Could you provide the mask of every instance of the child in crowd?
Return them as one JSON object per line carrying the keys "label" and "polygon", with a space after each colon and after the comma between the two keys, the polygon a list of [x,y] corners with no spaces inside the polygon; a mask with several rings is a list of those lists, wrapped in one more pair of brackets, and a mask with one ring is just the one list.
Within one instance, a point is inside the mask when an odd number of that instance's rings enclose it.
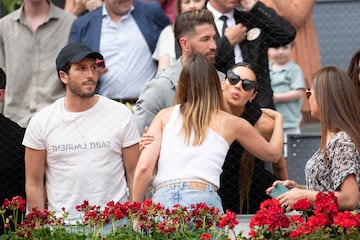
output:
{"label": "child in crowd", "polygon": [[300,133],[300,123],[302,119],[301,107],[305,86],[303,74],[301,68],[296,63],[291,60],[291,52],[295,42],[293,42],[277,48],[270,48],[268,53],[270,58],[269,67],[271,85],[273,92],[273,99],[276,110],[282,114],[284,119],[284,156],[287,157],[286,145],[287,139],[287,134]]}

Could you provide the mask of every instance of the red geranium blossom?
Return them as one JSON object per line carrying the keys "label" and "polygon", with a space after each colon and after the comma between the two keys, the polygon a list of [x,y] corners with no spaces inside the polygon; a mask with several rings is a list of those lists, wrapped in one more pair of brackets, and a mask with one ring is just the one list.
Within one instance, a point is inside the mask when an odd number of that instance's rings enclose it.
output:
{"label": "red geranium blossom", "polygon": [[303,198],[305,199],[302,199],[296,202],[292,207],[293,210],[300,211],[307,211],[311,210],[312,206],[310,202],[307,198]]}
{"label": "red geranium blossom", "polygon": [[343,228],[348,229],[352,227],[359,228],[360,228],[360,221],[359,214],[354,212],[345,211],[343,212],[339,212],[334,218],[334,226],[345,227]]}

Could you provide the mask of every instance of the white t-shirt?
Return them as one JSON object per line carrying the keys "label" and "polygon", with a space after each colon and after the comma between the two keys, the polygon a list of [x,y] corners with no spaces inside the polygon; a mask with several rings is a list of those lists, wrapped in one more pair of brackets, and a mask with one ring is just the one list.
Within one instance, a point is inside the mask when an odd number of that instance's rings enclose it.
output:
{"label": "white t-shirt", "polygon": [[152,56],[155,60],[159,60],[160,55],[161,56],[168,55],[170,58],[170,65],[171,65],[176,61],[175,46],[175,39],[173,27],[172,25],[169,25],[163,29],[160,34],[159,38],[157,42],[156,48]]}
{"label": "white t-shirt", "polygon": [[73,222],[80,219],[80,214],[76,211],[75,206],[83,203],[84,200],[88,200],[89,204],[104,207],[106,203],[112,200],[123,202],[128,200],[125,172],[122,156],[122,148],[130,146],[139,142],[139,134],[131,112],[126,106],[104,97],[99,96],[99,100],[92,108],[82,112],[67,112],[64,107],[64,97],[37,113],[31,120],[24,136],[23,145],[33,149],[46,150],[47,154],[45,170],[45,180],[48,203],[48,209],[60,213],[63,206],[69,213],[68,221]]}

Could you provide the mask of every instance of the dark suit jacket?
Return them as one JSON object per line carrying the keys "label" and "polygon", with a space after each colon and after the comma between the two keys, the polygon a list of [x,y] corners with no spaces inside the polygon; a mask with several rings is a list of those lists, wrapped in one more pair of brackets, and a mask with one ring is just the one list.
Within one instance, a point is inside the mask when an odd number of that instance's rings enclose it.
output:
{"label": "dark suit jacket", "polygon": [[[250,12],[246,12],[235,10],[234,12],[234,16],[236,23],[242,23],[247,27],[248,31],[257,27],[261,31],[259,37],[254,40],[250,41],[246,39],[239,44],[241,49],[244,61],[250,63],[255,68],[257,80],[260,86],[257,100],[261,107],[269,107],[274,108],[272,97],[272,93],[269,76],[268,63],[268,57],[267,52],[269,47],[277,47],[285,45],[294,40],[296,34],[296,30],[290,23],[280,16],[272,9],[267,7],[261,2],[257,2]],[[226,74],[226,72],[234,63],[234,49],[226,37],[221,37],[217,33],[217,43],[216,68]]]}
{"label": "dark suit jacket", "polygon": [[[154,52],[159,35],[163,28],[170,24],[170,20],[168,18],[162,10],[157,2],[146,2],[134,0],[133,5],[134,5],[134,9],[131,13],[144,37],[152,53]],[[100,39],[102,20],[102,7],[97,9],[77,18],[74,22],[72,28],[70,38],[70,42],[81,42],[87,44],[91,49],[95,51],[99,51]]]}

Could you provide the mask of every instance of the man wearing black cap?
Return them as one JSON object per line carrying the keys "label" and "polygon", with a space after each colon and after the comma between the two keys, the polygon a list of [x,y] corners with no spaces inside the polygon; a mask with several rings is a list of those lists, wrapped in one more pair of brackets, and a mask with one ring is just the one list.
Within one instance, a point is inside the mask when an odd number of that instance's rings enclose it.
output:
{"label": "man wearing black cap", "polygon": [[26,194],[29,210],[34,208],[45,209],[47,199],[48,209],[61,213],[63,206],[69,213],[68,219],[71,224],[81,219],[80,213],[76,211],[75,206],[81,204],[84,200],[88,200],[90,204],[104,207],[110,200],[123,202],[127,201],[131,195],[133,174],[139,155],[138,147],[139,135],[130,110],[124,105],[94,93],[98,79],[97,59],[104,59],[101,54],[93,51],[85,45],[80,43],[74,43],[66,46],[61,50],[56,59],[56,64],[58,75],[66,90],[66,95],[36,114],[31,120],[26,131],[23,143],[25,147],[26,183]]}

